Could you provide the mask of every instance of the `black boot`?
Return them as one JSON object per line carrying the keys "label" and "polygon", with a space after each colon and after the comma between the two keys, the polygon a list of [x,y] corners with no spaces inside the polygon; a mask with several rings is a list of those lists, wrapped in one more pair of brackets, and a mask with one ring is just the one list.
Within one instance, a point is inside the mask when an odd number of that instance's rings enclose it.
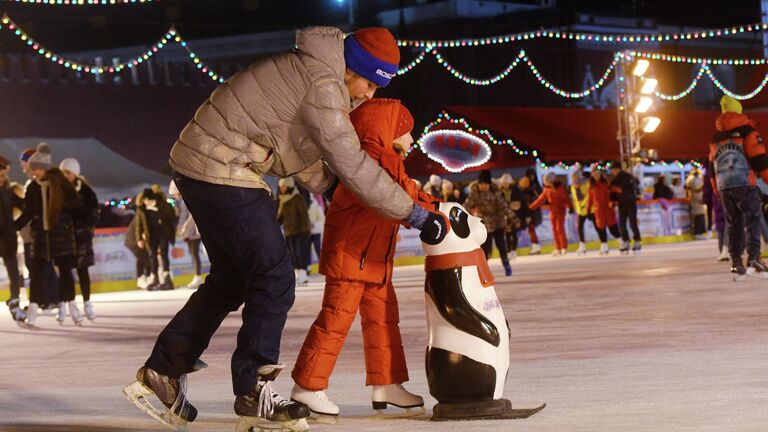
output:
{"label": "black boot", "polygon": [[259,380],[255,388],[248,395],[238,395],[235,400],[234,409],[238,416],[255,419],[260,418],[272,422],[283,423],[288,429],[301,430],[300,426],[294,429],[298,422],[305,422],[305,418],[309,417],[310,413],[306,405],[283,398],[273,390],[271,384],[283,368],[283,365],[266,365],[258,368]]}
{"label": "black boot", "polygon": [[736,259],[732,257],[732,265],[730,271],[735,274],[736,277],[743,277],[747,272],[741,259],[741,258]]}
{"label": "black boot", "polygon": [[20,308],[19,304],[19,298],[14,298],[16,299],[11,299],[6,302],[13,319],[18,322],[22,322],[26,319],[26,315],[25,311]]}
{"label": "black boot", "polygon": [[170,275],[170,272],[166,271],[164,271],[161,276],[161,280],[159,285],[157,289],[160,290],[174,290],[175,288],[172,279]]}

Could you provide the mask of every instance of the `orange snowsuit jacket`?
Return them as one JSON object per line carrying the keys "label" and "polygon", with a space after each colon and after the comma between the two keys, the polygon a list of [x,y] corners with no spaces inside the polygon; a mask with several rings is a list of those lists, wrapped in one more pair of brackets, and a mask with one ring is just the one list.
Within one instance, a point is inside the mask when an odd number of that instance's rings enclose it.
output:
{"label": "orange snowsuit jacket", "polygon": [[548,204],[550,209],[551,215],[561,214],[565,214],[566,210],[574,208],[572,202],[565,188],[561,185],[553,186],[547,185],[537,199],[529,205],[530,210],[535,210],[545,204]]}
{"label": "orange snowsuit jacket", "polygon": [[[759,174],[764,182],[768,183],[768,153],[757,130],[757,122],[742,114],[734,112],[724,112],[716,119],[716,130],[721,133],[744,127],[750,127],[754,129],[746,137],[735,140],[741,142],[745,154],[752,169],[750,176],[750,184],[755,185],[756,183],[755,173]],[[709,161],[713,164],[713,159],[717,151],[718,143],[714,138],[709,144],[710,150]],[[713,174],[710,179],[712,183],[714,190],[717,191],[716,177]],[[711,165],[711,173],[715,172]]]}
{"label": "orange snowsuit jacket", "polygon": [[612,226],[616,224],[614,209],[610,207],[610,197],[611,189],[607,181],[602,178],[599,182],[591,178],[591,182],[587,206],[594,215],[596,226],[601,229],[607,226]]}
{"label": "orange snowsuit jacket", "polygon": [[[400,222],[386,219],[366,206],[341,183],[334,194],[326,219],[319,266],[319,273],[336,279],[384,284],[392,276],[393,260]],[[363,148],[413,199],[427,203],[437,200],[432,196],[418,189],[416,185],[406,174],[403,161],[392,147],[399,111],[400,101],[375,97],[353,111],[350,116]]]}

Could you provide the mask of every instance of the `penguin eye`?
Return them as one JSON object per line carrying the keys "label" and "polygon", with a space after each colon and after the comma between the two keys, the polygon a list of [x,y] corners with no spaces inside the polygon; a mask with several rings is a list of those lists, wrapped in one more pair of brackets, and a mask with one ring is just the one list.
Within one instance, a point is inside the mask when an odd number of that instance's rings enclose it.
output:
{"label": "penguin eye", "polygon": [[459,207],[453,207],[449,212],[449,219],[451,226],[451,228],[456,234],[459,238],[467,238],[470,233],[468,222],[468,214]]}

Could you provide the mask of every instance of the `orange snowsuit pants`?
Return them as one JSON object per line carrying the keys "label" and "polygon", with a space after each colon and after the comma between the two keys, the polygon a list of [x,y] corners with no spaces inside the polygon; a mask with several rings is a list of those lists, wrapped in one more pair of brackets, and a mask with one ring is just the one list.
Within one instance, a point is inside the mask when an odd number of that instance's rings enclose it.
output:
{"label": "orange snowsuit pants", "polygon": [[556,249],[567,249],[568,245],[565,225],[566,211],[553,208],[555,206],[550,206],[550,216],[555,244]]}
{"label": "orange snowsuit pants", "polygon": [[384,285],[357,281],[349,281],[332,278],[327,278],[322,307],[305,340],[291,375],[297,385],[307,390],[313,391],[326,390],[329,386],[328,381],[359,307],[361,317],[366,373],[366,385],[382,385],[408,382],[408,374],[399,326],[399,311],[397,299],[391,280]]}

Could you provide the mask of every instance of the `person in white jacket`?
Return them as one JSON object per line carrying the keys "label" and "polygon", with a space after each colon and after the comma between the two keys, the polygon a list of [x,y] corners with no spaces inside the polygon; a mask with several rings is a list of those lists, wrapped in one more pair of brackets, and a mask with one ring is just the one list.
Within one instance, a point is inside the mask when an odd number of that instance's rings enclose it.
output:
{"label": "person in white jacket", "polygon": [[308,250],[310,254],[310,258],[307,262],[311,263],[311,251],[314,250],[319,261],[321,251],[322,235],[325,222],[325,216],[326,206],[323,198],[321,194],[311,194],[310,203],[308,210],[310,223],[310,234]]}

